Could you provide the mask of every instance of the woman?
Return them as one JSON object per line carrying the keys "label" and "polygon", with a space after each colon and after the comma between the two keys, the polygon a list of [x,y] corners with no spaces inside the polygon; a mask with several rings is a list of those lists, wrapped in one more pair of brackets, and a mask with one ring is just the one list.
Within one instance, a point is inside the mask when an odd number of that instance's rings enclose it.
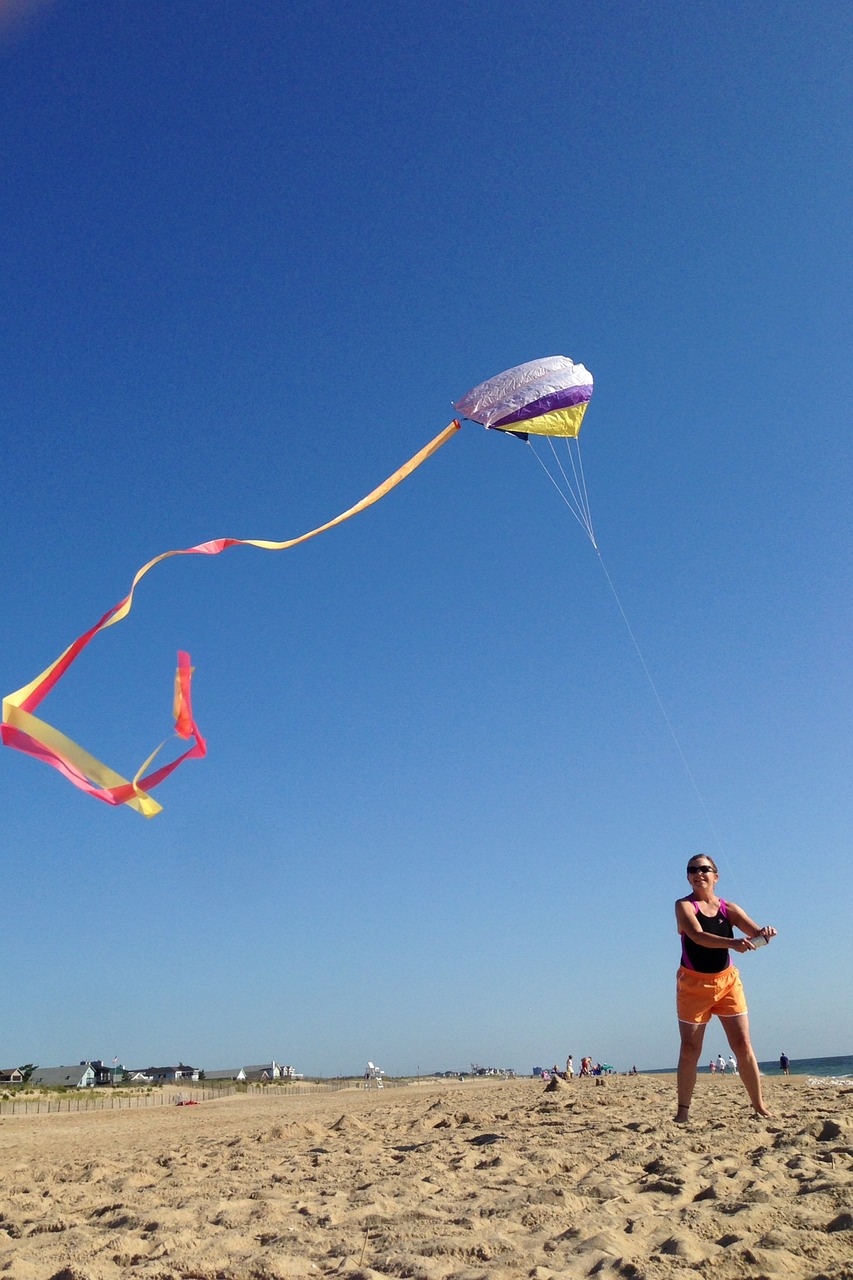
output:
{"label": "woman", "polygon": [[[706,1026],[715,1013],[720,1019],[754,1110],[761,1116],[769,1116],[763,1100],[758,1066],[750,1041],[746,1001],[738,970],[732,963],[730,951],[747,952],[775,937],[777,930],[770,926],[760,927],[735,903],[725,901],[716,896],[715,889],[719,877],[716,865],[708,855],[697,855],[689,860],[686,872],[692,891],[675,903],[677,925],[682,941],[682,957],[677,979],[677,1002],[681,1047],[678,1068],[678,1109],[674,1121],[687,1123]],[[746,936],[734,938],[734,927]]]}

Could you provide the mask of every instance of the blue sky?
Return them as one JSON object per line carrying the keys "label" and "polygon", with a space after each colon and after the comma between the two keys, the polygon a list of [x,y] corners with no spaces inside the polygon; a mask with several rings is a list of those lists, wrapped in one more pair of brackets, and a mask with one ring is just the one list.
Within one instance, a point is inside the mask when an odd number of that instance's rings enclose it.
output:
{"label": "blue sky", "polygon": [[721,891],[780,932],[773,947],[742,960],[758,1057],[850,1053],[850,759],[850,8],[841,4],[603,3],[328,6],[315,0],[122,5],[60,1],[8,10],[0,28],[3,142],[2,269],[2,692],[24,685],[126,593],[135,569],[157,553],[219,536],[287,539],[337,515],[389,474],[452,419],[451,400],[506,366],[560,352],[586,364],[597,381],[581,439],[600,551],[688,765],[686,771],[595,555],[521,443],[469,424],[408,482],[367,513],[299,549],[168,560],[143,581],[129,619],[98,637],[41,709],[44,717],[127,774],[166,733],[176,649],[193,654],[195,713],[210,750],[159,788],[165,811],[151,822],[84,797],[51,770],[11,750],[0,753],[5,860],[3,1065],[117,1056],[132,1066],[183,1059],[211,1069],[274,1057],[310,1074],[360,1071],[368,1057],[395,1074],[490,1063],[521,1069],[588,1053],[623,1068],[667,1066],[676,1059],[674,902],[689,854],[705,849],[722,865]]}

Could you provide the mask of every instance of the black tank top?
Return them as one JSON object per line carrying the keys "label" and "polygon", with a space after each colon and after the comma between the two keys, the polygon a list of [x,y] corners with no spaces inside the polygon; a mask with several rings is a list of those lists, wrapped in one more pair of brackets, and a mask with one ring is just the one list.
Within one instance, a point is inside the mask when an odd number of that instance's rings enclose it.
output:
{"label": "black tank top", "polygon": [[[682,965],[686,968],[705,973],[718,973],[730,966],[732,962],[729,950],[720,948],[707,948],[693,941],[686,934],[682,934]],[[703,914],[694,899],[692,903],[699,923],[703,931],[720,937],[733,938],[734,933],[727,916],[727,907],[725,901],[720,900],[720,906],[715,916],[709,917]]]}

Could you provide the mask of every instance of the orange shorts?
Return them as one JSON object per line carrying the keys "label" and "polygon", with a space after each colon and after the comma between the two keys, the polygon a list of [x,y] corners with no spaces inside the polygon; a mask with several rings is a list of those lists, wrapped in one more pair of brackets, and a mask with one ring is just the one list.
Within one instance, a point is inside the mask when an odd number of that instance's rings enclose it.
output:
{"label": "orange shorts", "polygon": [[680,966],[677,975],[677,1009],[679,1021],[699,1025],[706,1025],[713,1015],[727,1017],[747,1014],[746,1000],[738,969],[733,964],[719,973],[703,973]]}

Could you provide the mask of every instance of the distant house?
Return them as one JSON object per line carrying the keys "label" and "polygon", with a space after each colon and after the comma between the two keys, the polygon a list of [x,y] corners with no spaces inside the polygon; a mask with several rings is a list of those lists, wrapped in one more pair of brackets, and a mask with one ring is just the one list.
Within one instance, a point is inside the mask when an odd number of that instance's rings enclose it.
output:
{"label": "distant house", "polygon": [[268,1081],[273,1080],[282,1081],[302,1079],[302,1075],[296,1072],[293,1066],[280,1064],[273,1060],[268,1064],[263,1064],[243,1067],[241,1078],[253,1081]]}
{"label": "distant house", "polygon": [[238,1068],[223,1070],[205,1071],[205,1080],[210,1081],[265,1082],[301,1079],[292,1066],[282,1065],[273,1060],[269,1063],[245,1066]]}
{"label": "distant house", "polygon": [[24,1082],[24,1076],[22,1071],[17,1068],[12,1069],[0,1069],[0,1084],[20,1084]]}
{"label": "distant house", "polygon": [[281,1068],[273,1059],[272,1063],[246,1066],[242,1070],[241,1075],[243,1079],[254,1082],[262,1082],[281,1079]]}
{"label": "distant house", "polygon": [[153,1082],[159,1084],[168,1083],[198,1081],[200,1069],[179,1062],[178,1066],[153,1067],[145,1068],[143,1074]]}
{"label": "distant house", "polygon": [[96,1085],[101,1086],[112,1086],[122,1079],[125,1069],[122,1064],[119,1064],[117,1058],[110,1066],[99,1059],[94,1059],[89,1061],[96,1075]]}
{"label": "distant house", "polygon": [[86,1062],[71,1066],[61,1066],[45,1068],[37,1067],[30,1077],[29,1083],[34,1086],[75,1088],[79,1089],[95,1087],[97,1080],[97,1074],[91,1063]]}

